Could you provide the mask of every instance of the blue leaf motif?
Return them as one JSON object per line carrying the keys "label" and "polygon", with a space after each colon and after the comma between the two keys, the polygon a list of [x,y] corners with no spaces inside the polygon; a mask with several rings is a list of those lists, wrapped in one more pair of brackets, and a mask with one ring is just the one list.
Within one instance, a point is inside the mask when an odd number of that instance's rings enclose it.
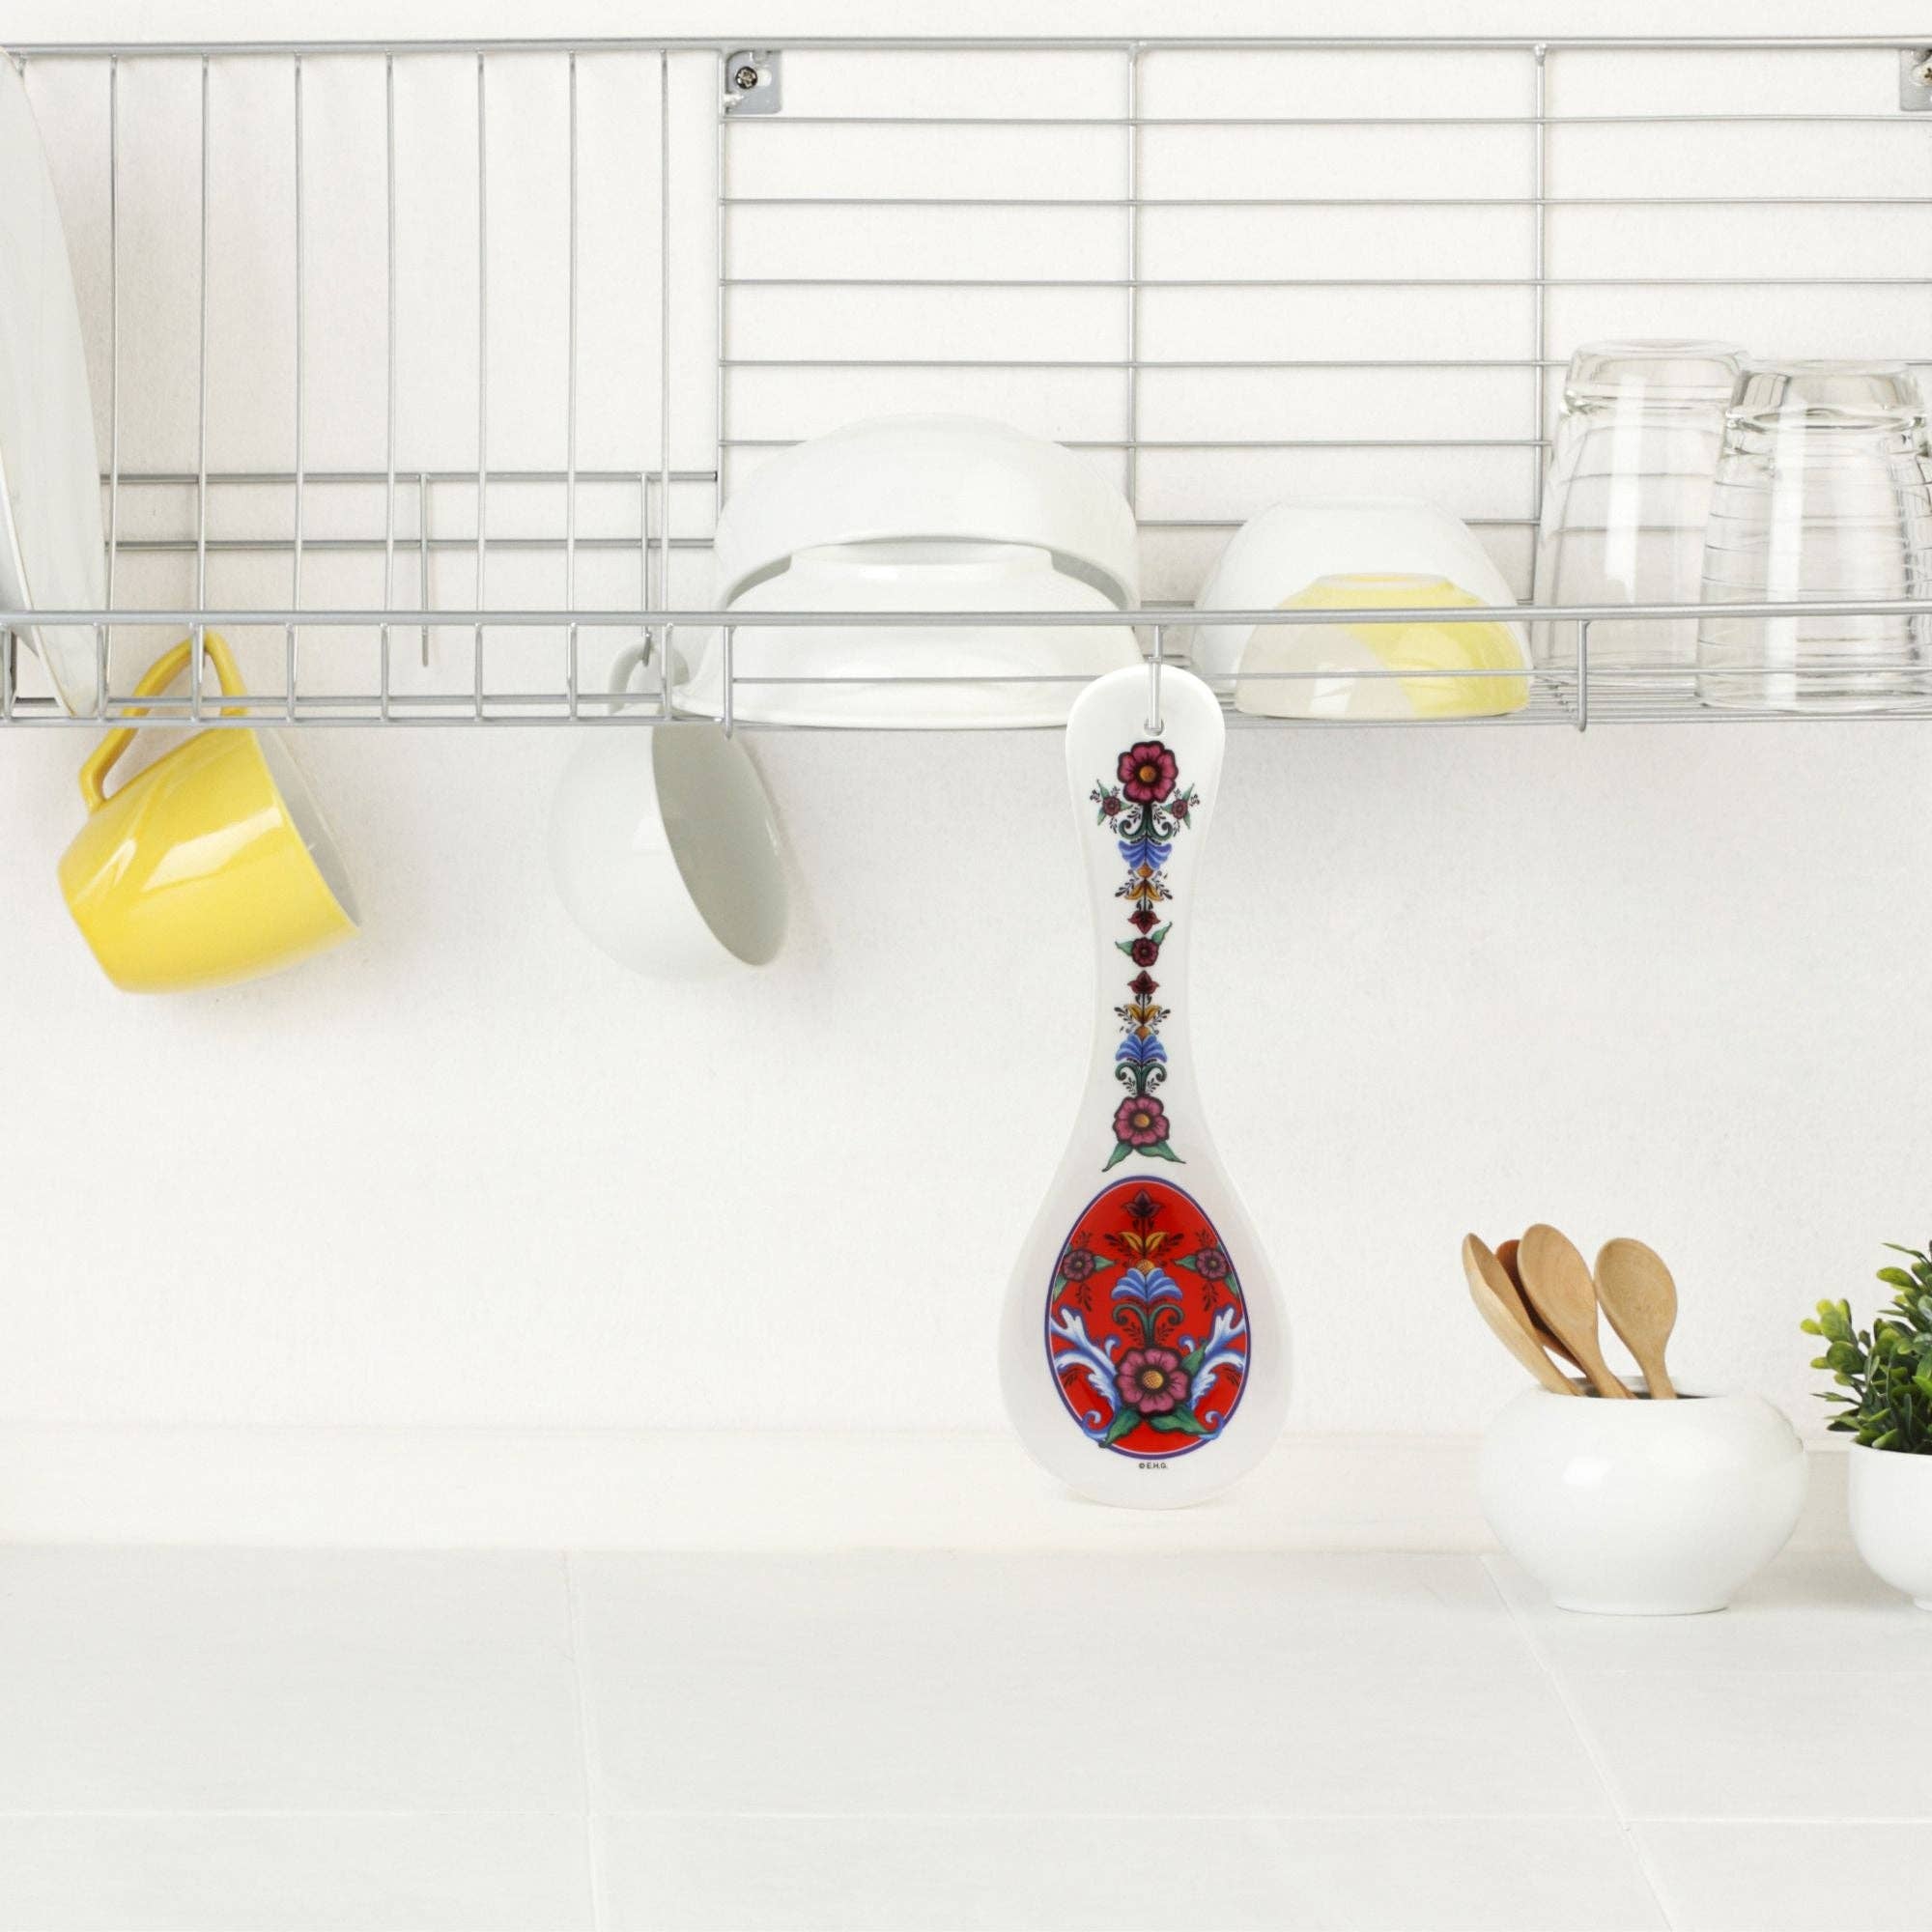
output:
{"label": "blue leaf motif", "polygon": [[1180,1288],[1162,1268],[1154,1266],[1145,1269],[1135,1268],[1127,1270],[1122,1281],[1112,1291],[1113,1300],[1132,1299],[1147,1307],[1166,1299],[1179,1303],[1182,1297]]}
{"label": "blue leaf motif", "polygon": [[1064,1308],[1057,1319],[1049,1319],[1049,1330],[1054,1347],[1049,1351],[1056,1370],[1078,1366],[1104,1407],[1087,1408],[1080,1416],[1082,1427],[1095,1439],[1102,1435],[1119,1406],[1113,1355],[1120,1346],[1118,1340],[1109,1337],[1102,1345],[1089,1336],[1079,1313]]}
{"label": "blue leaf motif", "polygon": [[[1226,1418],[1223,1410],[1205,1411],[1202,1401],[1219,1369],[1226,1366],[1244,1376],[1247,1365],[1245,1352],[1232,1345],[1248,1330],[1238,1308],[1223,1307],[1217,1313],[1200,1363],[1193,1374],[1189,1400],[1196,1412],[1211,1429]],[[1190,1337],[1182,1336],[1179,1343],[1191,1352],[1194,1346]]]}
{"label": "blue leaf motif", "polygon": [[1155,871],[1165,866],[1172,854],[1173,846],[1171,842],[1161,842],[1148,835],[1134,838],[1117,840],[1120,854],[1131,870],[1145,865]]}

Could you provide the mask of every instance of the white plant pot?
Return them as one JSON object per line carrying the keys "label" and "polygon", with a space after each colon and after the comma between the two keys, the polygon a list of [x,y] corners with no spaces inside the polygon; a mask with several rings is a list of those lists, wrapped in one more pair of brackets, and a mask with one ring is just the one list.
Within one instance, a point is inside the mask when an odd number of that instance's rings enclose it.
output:
{"label": "white plant pot", "polygon": [[1797,1522],[1808,1476],[1804,1450],[1784,1415],[1757,1396],[1722,1395],[1656,1402],[1563,1396],[1536,1388],[1525,1390],[1495,1418],[1486,1435],[1478,1470],[1483,1513],[1503,1547],[1565,1609],[1608,1614],[1688,1614],[1718,1610],[1779,1550]]}
{"label": "white plant pot", "polygon": [[1932,1456],[1873,1449],[1854,1443],[1850,1450],[1849,1507],[1854,1541],[1864,1561],[1879,1577],[1909,1595],[1920,1608],[1932,1609]]}

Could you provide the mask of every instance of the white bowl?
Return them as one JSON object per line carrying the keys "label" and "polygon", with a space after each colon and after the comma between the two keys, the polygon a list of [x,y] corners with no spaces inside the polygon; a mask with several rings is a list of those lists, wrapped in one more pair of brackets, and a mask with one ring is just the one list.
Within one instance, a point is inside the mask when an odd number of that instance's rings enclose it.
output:
{"label": "white bowl", "polygon": [[[1131,627],[814,627],[743,626],[733,632],[734,718],[753,723],[913,728],[1063,724],[1084,680],[1145,662]],[[732,608],[741,611],[1109,611],[1116,608],[1101,589],[1058,571],[1046,551],[1027,546],[908,543],[837,546],[801,554],[787,571],[755,583]],[[702,642],[696,668],[678,691],[679,708],[714,718],[722,715],[723,634],[711,632]],[[885,682],[895,678],[940,680],[950,677],[1068,680],[1043,683]],[[763,678],[863,680],[820,683],[758,683]]]}
{"label": "white bowl", "polygon": [[1849,1499],[1851,1525],[1856,1546],[1869,1568],[1884,1580],[1908,1594],[1920,1608],[1932,1609],[1932,1456],[1873,1449],[1855,1443],[1850,1448]]}
{"label": "white bowl", "polygon": [[[572,757],[554,796],[548,833],[553,877],[560,898],[580,928],[607,953],[634,971],[668,980],[713,977],[737,965],[763,966],[779,953],[786,924],[787,894],[769,800],[744,747],[712,726],[685,724],[656,727],[598,729]],[[634,649],[619,659],[611,688],[624,689],[641,654]]]}
{"label": "white bowl", "polygon": [[1478,1465],[1481,1508],[1503,1548],[1567,1609],[1612,1614],[1687,1614],[1719,1609],[1783,1547],[1798,1520],[1808,1475],[1804,1450],[1784,1415],[1757,1396],[1724,1395],[1654,1402],[1564,1396],[1534,1387],[1524,1391],[1496,1417],[1486,1434]]}
{"label": "white bowl", "polygon": [[[1506,673],[1527,670],[1519,629],[1488,618],[1470,624],[1405,621],[1400,611],[1479,607],[1482,598],[1442,578],[1378,573],[1323,577],[1283,606],[1290,610],[1388,610],[1395,621],[1332,624],[1300,623],[1256,627],[1235,685],[1236,708],[1248,714],[1289,718],[1445,718],[1498,715],[1521,708],[1528,698],[1528,680]],[[1444,674],[1486,669],[1504,672],[1494,678]]]}
{"label": "white bowl", "polygon": [[1091,463],[1054,443],[995,421],[961,415],[915,415],[854,423],[774,455],[729,497],[719,517],[714,543],[715,604],[728,609],[763,579],[784,568],[799,553],[838,545],[908,539],[1033,545],[1051,554],[1059,571],[1098,587],[1116,608],[1131,608],[1138,599],[1138,545],[1135,519],[1123,496]]}
{"label": "white bowl", "polygon": [[[1389,498],[1350,501],[1284,501],[1252,517],[1231,539],[1195,602],[1201,611],[1273,610],[1327,576],[1377,573],[1443,578],[1470,592],[1485,606],[1512,606],[1516,601],[1504,577],[1467,526],[1442,507],[1420,499]],[[1229,688],[1254,634],[1254,627],[1208,624],[1195,629],[1191,668],[1219,691]],[[1527,643],[1519,625],[1510,626],[1526,663]]]}

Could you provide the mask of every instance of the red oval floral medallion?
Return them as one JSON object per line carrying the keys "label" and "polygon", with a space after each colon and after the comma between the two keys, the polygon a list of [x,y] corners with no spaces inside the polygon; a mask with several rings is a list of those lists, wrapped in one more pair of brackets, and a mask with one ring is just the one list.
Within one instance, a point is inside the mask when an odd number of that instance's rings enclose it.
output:
{"label": "red oval floral medallion", "polygon": [[1160,1179],[1122,1179],[1100,1191],[1081,1214],[1058,1257],[1046,1305],[1045,1339],[1050,1368],[1070,1417],[1098,1447],[1133,1457],[1163,1460],[1191,1451],[1219,1435],[1238,1405],[1248,1371],[1250,1344],[1246,1305],[1233,1259],[1208,1216],[1184,1190]]}

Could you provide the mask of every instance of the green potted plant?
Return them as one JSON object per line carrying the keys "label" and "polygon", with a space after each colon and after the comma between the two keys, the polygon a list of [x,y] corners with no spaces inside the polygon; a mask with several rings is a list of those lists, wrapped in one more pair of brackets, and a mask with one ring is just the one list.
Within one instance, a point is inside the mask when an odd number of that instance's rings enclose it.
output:
{"label": "green potted plant", "polygon": [[1836,1386],[1820,1394],[1838,1408],[1829,1428],[1852,1435],[1849,1492],[1851,1522],[1856,1546],[1874,1573],[1911,1596],[1919,1607],[1932,1609],[1932,1255],[1888,1243],[1907,1264],[1882,1267],[1877,1277],[1893,1291],[1892,1302],[1879,1313],[1868,1331],[1857,1329],[1847,1301],[1821,1301],[1802,1328],[1827,1345],[1812,1366],[1830,1373]]}

